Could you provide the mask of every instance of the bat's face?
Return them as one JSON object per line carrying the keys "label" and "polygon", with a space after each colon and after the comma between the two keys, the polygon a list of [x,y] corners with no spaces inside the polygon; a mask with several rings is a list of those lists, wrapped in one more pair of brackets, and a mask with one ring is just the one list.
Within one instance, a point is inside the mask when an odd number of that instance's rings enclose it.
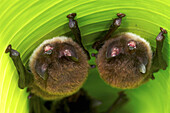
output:
{"label": "bat's face", "polygon": [[113,38],[106,41],[102,48],[99,51],[97,58],[97,62],[98,68],[102,78],[104,79],[104,81],[114,87],[123,88],[134,88],[142,84],[145,80],[149,71],[151,65],[152,53],[149,43],[140,37],[134,34],[130,33],[125,33],[116,36]]}
{"label": "bat's face", "polygon": [[82,85],[84,82],[88,74],[88,70],[89,66],[87,60],[87,56],[77,43],[73,42],[72,39],[71,39],[64,37],[58,37],[48,40],[44,41],[34,52],[31,58],[30,59],[30,64],[31,70],[34,75],[35,79],[35,84],[43,90],[45,90],[49,93],[56,94],[56,93],[60,94],[64,93],[63,94],[67,93],[68,94],[76,92]]}

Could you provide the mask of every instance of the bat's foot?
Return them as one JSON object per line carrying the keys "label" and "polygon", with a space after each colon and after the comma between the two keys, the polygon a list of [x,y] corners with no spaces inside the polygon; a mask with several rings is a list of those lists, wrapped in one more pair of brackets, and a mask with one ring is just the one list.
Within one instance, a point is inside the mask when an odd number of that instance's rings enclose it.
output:
{"label": "bat's foot", "polygon": [[162,34],[167,34],[167,31],[161,27],[160,28],[161,31],[156,38],[156,41],[161,42],[165,39],[164,35]]}
{"label": "bat's foot", "polygon": [[121,13],[117,13],[117,16],[120,18],[122,18],[126,16],[125,14]]}
{"label": "bat's foot", "polygon": [[76,15],[76,13],[72,13],[68,15],[67,14],[67,18],[72,19],[74,19]]}
{"label": "bat's foot", "polygon": [[126,16],[125,14],[121,13],[117,13],[118,18],[115,19],[113,25],[110,27],[113,27],[114,30],[115,27],[119,27],[121,24],[122,18]]}
{"label": "bat's foot", "polygon": [[167,31],[161,27],[160,28],[160,29],[163,34],[167,34]]}
{"label": "bat's foot", "polygon": [[125,14],[121,13],[117,13],[118,18],[116,18],[113,22],[113,23],[110,27],[114,29],[116,28],[114,27],[119,27],[121,24],[122,18],[126,16]]}
{"label": "bat's foot", "polygon": [[11,44],[9,45],[8,46],[5,51],[5,53],[6,53],[10,52],[12,48]]}
{"label": "bat's foot", "polygon": [[17,51],[13,49],[12,48],[11,43],[6,49],[5,53],[11,52],[10,53],[10,57],[14,58],[18,58],[16,57],[20,56],[20,53]]}
{"label": "bat's foot", "polygon": [[[74,19],[76,15],[76,13],[72,13],[68,15],[67,14],[67,18],[69,18],[69,27],[71,30],[79,28],[78,27],[76,19],[75,21]],[[74,31],[75,34],[77,34],[77,31]]]}

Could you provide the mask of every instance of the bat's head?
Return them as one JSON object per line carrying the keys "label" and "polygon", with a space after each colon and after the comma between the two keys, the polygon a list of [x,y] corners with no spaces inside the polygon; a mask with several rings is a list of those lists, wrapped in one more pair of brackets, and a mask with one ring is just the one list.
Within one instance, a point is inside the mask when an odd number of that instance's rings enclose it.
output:
{"label": "bat's head", "polygon": [[132,33],[124,33],[118,35],[111,39],[107,40],[103,46],[99,51],[97,59],[98,68],[102,78],[108,83],[113,86],[115,87],[124,88],[133,88],[139,86],[146,77],[150,68],[151,64],[152,56],[152,52],[150,46],[148,42],[142,38]]}
{"label": "bat's head", "polygon": [[64,43],[57,43],[49,44],[49,43],[44,45],[43,48],[43,49],[41,54],[42,58],[46,59],[44,58],[49,57],[50,59],[55,61],[55,60],[59,63],[66,63],[71,64],[69,63],[74,63],[78,62],[79,59],[78,58],[77,54],[78,54],[73,45],[66,42],[62,42]]}
{"label": "bat's head", "polygon": [[[43,42],[33,53],[33,54],[30,59],[30,66],[31,70],[34,75],[36,83],[40,88],[49,90],[50,91],[63,93],[67,92],[69,93],[78,89],[82,85],[86,78],[87,77],[89,65],[88,64],[87,56],[84,52],[82,48],[76,43],[69,38],[63,37],[59,37],[51,39],[50,39]],[[44,83],[45,84],[47,85],[45,87]]]}

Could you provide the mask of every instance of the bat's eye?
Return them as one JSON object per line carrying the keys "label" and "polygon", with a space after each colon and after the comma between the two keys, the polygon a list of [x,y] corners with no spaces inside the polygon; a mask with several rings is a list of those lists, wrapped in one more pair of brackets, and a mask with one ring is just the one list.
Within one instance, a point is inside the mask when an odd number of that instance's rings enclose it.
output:
{"label": "bat's eye", "polygon": [[111,50],[111,57],[114,57],[118,55],[120,51],[119,48],[115,47]]}
{"label": "bat's eye", "polygon": [[133,50],[136,49],[136,42],[132,40],[128,42],[128,44],[129,50]]}
{"label": "bat's eye", "polygon": [[49,55],[52,54],[53,47],[49,45],[46,45],[44,48],[44,53]]}

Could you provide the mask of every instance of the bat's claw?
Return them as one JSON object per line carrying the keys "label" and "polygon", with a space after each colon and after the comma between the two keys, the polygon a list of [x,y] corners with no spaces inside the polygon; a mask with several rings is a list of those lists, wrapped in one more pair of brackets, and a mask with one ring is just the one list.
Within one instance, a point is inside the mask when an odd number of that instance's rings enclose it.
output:
{"label": "bat's claw", "polygon": [[10,52],[12,48],[11,44],[9,45],[8,46],[5,51],[5,53],[6,53]]}
{"label": "bat's claw", "polygon": [[161,27],[160,28],[160,29],[163,34],[167,34],[167,31]]}
{"label": "bat's claw", "polygon": [[160,28],[161,31],[156,38],[156,40],[160,42],[164,40],[165,36],[162,34],[167,34],[167,31],[161,27]]}
{"label": "bat's claw", "polygon": [[117,16],[120,18],[122,18],[126,16],[125,14],[121,13],[117,13]]}
{"label": "bat's claw", "polygon": [[72,19],[74,19],[76,15],[76,13],[72,13],[68,15],[67,14],[67,18]]}

